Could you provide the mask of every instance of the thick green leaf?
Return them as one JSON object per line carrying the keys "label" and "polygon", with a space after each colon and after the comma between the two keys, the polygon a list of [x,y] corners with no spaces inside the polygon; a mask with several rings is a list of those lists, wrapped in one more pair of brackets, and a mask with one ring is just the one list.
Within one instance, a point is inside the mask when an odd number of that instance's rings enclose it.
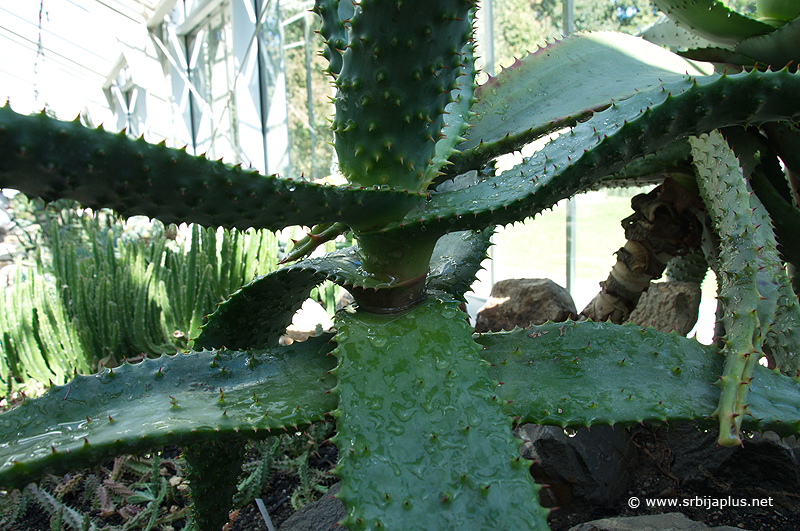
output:
{"label": "thick green leaf", "polygon": [[724,128],[721,132],[736,154],[747,176],[747,181],[766,208],[774,225],[779,250],[784,260],[800,265],[800,211],[792,205],[792,192],[780,162],[772,149],[778,143],[773,140],[769,141],[758,132],[751,129],[735,128]]}
{"label": "thick green leaf", "polygon": [[528,471],[528,463],[519,457],[518,442],[511,436],[511,426],[496,395],[496,384],[488,376],[458,302],[430,298],[406,313],[390,316],[365,313],[346,313],[339,316],[336,354],[341,362],[334,372],[339,380],[334,392],[339,396],[336,438],[340,459],[337,472],[343,482],[338,497],[344,502],[348,513],[342,523],[351,530],[369,529],[402,530],[412,528],[430,531],[459,529],[526,530],[546,530],[546,511],[537,503],[537,490]]}
{"label": "thick green leaf", "polygon": [[800,264],[800,211],[790,203],[784,200],[769,180],[761,172],[756,172],[747,179],[769,212],[775,224],[775,229],[778,240],[778,248],[785,260],[795,264]]}
{"label": "thick green leaf", "polygon": [[760,153],[748,142],[749,138],[733,130],[725,130],[737,150],[736,156],[718,132],[692,140],[694,163],[697,169],[699,187],[714,227],[719,235],[718,277],[720,282],[719,299],[722,304],[721,319],[725,329],[725,348],[726,362],[719,383],[722,393],[717,414],[720,420],[721,444],[725,441],[726,430],[734,430],[728,442],[739,443],[736,431],[748,406],[748,386],[753,371],[763,353],[768,351],[783,372],[795,375],[800,367],[797,346],[800,341],[800,312],[796,295],[792,290],[783,262],[779,258],[772,222],[758,196],[750,191],[745,175],[756,172],[769,161],[769,149]]}
{"label": "thick green leaf", "polygon": [[470,290],[471,285],[476,278],[476,273],[482,269],[481,262],[488,258],[487,252],[490,245],[493,228],[482,231],[466,231],[450,233],[439,239],[434,249],[427,279],[427,288],[449,293],[454,299],[463,301],[465,293]]}
{"label": "thick green leaf", "polygon": [[470,47],[475,2],[460,0],[405,0],[401,2],[360,2],[348,24],[349,40],[342,54],[342,69],[336,80],[335,116],[332,125],[340,171],[350,182],[368,186],[385,184],[397,189],[424,190],[430,183],[427,169],[435,158],[436,144],[444,127],[445,108],[452,100],[464,67],[468,77],[472,77],[471,50],[467,59],[463,54],[465,45]]}
{"label": "thick green leaf", "polygon": [[771,121],[800,119],[800,73],[755,71],[736,75],[714,75],[667,83],[618,102],[560,136],[517,166],[467,188],[433,194],[424,209],[411,210],[401,222],[388,224],[385,231],[404,230],[410,235],[417,231],[442,232],[481,228],[518,221],[534,215],[564,199],[590,187],[603,178],[621,170],[631,162],[645,155],[657,152],[677,140],[728,125],[758,125]]}
{"label": "thick green leaf", "polygon": [[464,141],[457,147],[464,153],[452,159],[458,171],[477,169],[491,157],[518,149],[525,144],[545,134],[574,123],[579,118],[583,118],[615,101],[621,100],[665,82],[678,80],[685,75],[705,75],[714,72],[711,66],[694,63],[636,37],[612,32],[597,32],[572,35],[547,46],[506,68],[496,77],[490,79],[476,90],[477,103],[471,109],[475,115],[468,121],[471,126]]}
{"label": "thick green leaf", "polygon": [[452,164],[451,159],[453,155],[460,152],[455,147],[465,140],[464,135],[471,126],[469,122],[472,107],[476,101],[475,92],[477,71],[475,67],[474,42],[470,41],[463,46],[464,65],[460,68],[461,72],[456,81],[458,86],[451,91],[451,101],[445,108],[444,125],[441,133],[443,137],[436,142],[434,157],[426,169],[425,181],[429,183],[435,182],[439,176],[446,173],[446,167]]}
{"label": "thick green leaf", "polygon": [[681,49],[704,48],[712,46],[711,42],[702,38],[678,25],[675,21],[663,16],[659,21],[644,29],[639,35],[649,42],[671,49]]}
{"label": "thick green leaf", "polygon": [[237,491],[237,482],[240,475],[247,448],[246,441],[215,441],[211,440],[188,445],[184,448],[183,455],[186,462],[186,478],[190,481],[193,518],[199,530],[220,530],[229,521],[228,514],[233,502],[233,498]]}
{"label": "thick green leaf", "polygon": [[[340,12],[340,2],[337,0],[316,0],[313,10],[316,14],[320,16],[322,23],[319,33],[324,37],[326,46],[322,55],[329,60],[329,67],[327,71],[334,76],[338,75],[341,70],[342,64],[342,57],[341,52],[346,48],[348,40],[348,31]],[[347,19],[352,15],[352,8],[348,14]]]}
{"label": "thick green leaf", "polygon": [[780,25],[783,22],[791,20],[797,17],[800,13],[800,2],[797,0],[759,0],[756,5],[756,12],[759,18],[767,20],[772,24]]}
{"label": "thick green leaf", "polygon": [[379,281],[365,273],[361,268],[361,263],[355,246],[330,253],[322,257],[303,260],[258,278],[238,290],[227,300],[219,305],[216,311],[201,328],[200,334],[195,340],[195,348],[230,348],[234,349],[267,348],[275,346],[291,321],[294,314],[309,296],[312,289],[327,279],[346,288],[372,289],[390,287],[387,283]]}
{"label": "thick green leaf", "polygon": [[735,51],[753,58],[761,65],[766,65],[776,70],[791,64],[790,68],[795,69],[800,61],[800,16],[768,34],[747,39],[736,45]]}
{"label": "thick green leaf", "polygon": [[[481,335],[475,340],[485,348],[480,355],[492,364],[489,375],[503,383],[498,389],[499,396],[506,402],[505,410],[523,422],[575,427],[603,424],[675,421],[694,419],[711,423],[708,418],[717,408],[720,392],[714,384],[721,373],[724,359],[714,348],[672,333],[663,334],[651,328],[586,321],[551,323],[503,333]],[[749,395],[749,414],[742,423],[747,428],[757,430],[774,430],[786,436],[800,432],[800,381],[757,365]]]}
{"label": "thick green leaf", "polygon": [[647,421],[688,420],[709,415],[716,406],[719,390],[712,386],[721,367],[722,357],[712,348],[674,334],[666,334],[632,325],[570,321],[563,323],[551,323],[505,333],[481,335],[475,340],[484,347],[481,356],[493,364],[490,374],[503,383],[498,392],[509,402],[505,409],[511,414],[521,417],[520,421],[576,427],[597,424],[629,424]]}
{"label": "thick green leaf", "polygon": [[[720,133],[715,131],[710,134],[691,139],[693,163],[697,171],[697,183],[707,211],[718,238],[718,256],[714,265],[719,284],[718,298],[722,306],[719,318],[725,329],[724,345],[725,365],[718,384],[722,392],[719,406],[715,413],[720,422],[720,444],[727,445],[741,444],[738,431],[746,411],[749,384],[754,369],[764,354],[763,347],[774,320],[782,288],[791,290],[778,254],[772,223],[764,207],[747,184],[740,163]],[[751,168],[755,165],[745,158],[744,165]]]}
{"label": "thick green leaf", "polygon": [[400,216],[420,201],[420,196],[412,192],[318,185],[307,182],[263,176],[254,171],[190,155],[183,151],[128,138],[125,134],[112,134],[99,129],[86,129],[78,121],[62,122],[49,118],[44,114],[25,116],[14,113],[8,104],[0,108],[0,188],[12,188],[47,201],[63,198],[73,199],[90,208],[111,208],[124,216],[145,215],[169,223],[193,222],[208,226],[279,229],[294,225],[310,225],[327,222],[342,222],[352,227],[374,228]]}
{"label": "thick green leaf", "polygon": [[612,186],[643,186],[649,184],[661,184],[668,175],[676,172],[693,174],[690,164],[690,145],[686,139],[680,139],[655,152],[635,160],[616,173],[604,178],[596,184],[597,188],[604,188]]}
{"label": "thick green leaf", "polygon": [[168,444],[190,444],[202,441],[262,437],[273,431],[319,420],[337,404],[335,396],[325,393],[335,382],[326,375],[334,366],[334,358],[326,355],[333,346],[326,336],[265,351],[204,351],[146,360],[136,365],[129,364],[91,376],[79,376],[66,385],[53,387],[42,397],[29,400],[0,416],[0,483],[5,487],[20,487],[46,473],[64,473],[68,470],[93,464],[120,454],[144,452]]}
{"label": "thick green leaf", "polygon": [[744,39],[772,32],[775,28],[770,25],[744,16],[732,11],[721,2],[717,0],[654,0],[654,4],[671,19],[691,32],[722,46],[733,47]]}
{"label": "thick green leaf", "polygon": [[724,64],[723,69],[728,65],[734,65],[738,67],[752,67],[757,61],[753,58],[724,48],[714,47],[698,48],[678,52],[678,54],[689,59],[714,63],[720,63]]}
{"label": "thick green leaf", "polygon": [[[296,312],[307,298],[314,287],[327,279],[347,289],[378,289],[392,287],[388,283],[380,281],[363,271],[358,251],[352,247],[330,253],[322,257],[303,260],[258,278],[237,291],[210,316],[194,343],[195,348],[230,348],[234,349],[265,348],[275,346]],[[429,288],[446,292],[460,299],[472,283],[489,246],[489,231],[468,231],[444,236],[436,245],[430,263]]]}

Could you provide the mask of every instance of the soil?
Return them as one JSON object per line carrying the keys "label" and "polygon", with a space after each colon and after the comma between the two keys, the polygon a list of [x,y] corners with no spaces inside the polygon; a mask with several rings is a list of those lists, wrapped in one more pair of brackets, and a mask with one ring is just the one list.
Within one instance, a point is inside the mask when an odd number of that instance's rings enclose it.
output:
{"label": "soil", "polygon": [[[619,499],[604,505],[577,504],[553,510],[549,519],[552,531],[565,531],[578,524],[596,519],[618,516],[638,516],[663,512],[681,512],[693,520],[701,521],[711,527],[725,525],[755,531],[800,531],[800,495],[796,492],[786,492],[773,483],[769,485],[753,483],[745,473],[737,481],[711,477],[703,482],[681,483],[672,469],[676,449],[671,446],[674,442],[665,439],[663,428],[640,426],[630,429],[638,452],[635,470],[625,494]],[[649,508],[643,504],[635,509],[628,506],[628,499],[633,496],[640,498],[700,499],[741,498],[773,498],[772,507],[757,509],[705,507]],[[294,512],[290,500],[291,494],[299,482],[298,475],[279,469],[273,473],[261,496],[276,529]],[[268,531],[267,526],[254,502],[230,513],[229,531]],[[8,531],[44,531],[50,529],[50,515],[36,505],[32,505],[14,524],[3,528]],[[310,466],[325,473],[320,483],[330,485],[336,481],[330,472],[336,459],[336,447],[325,441],[309,460]],[[124,524],[123,519],[117,515],[101,517],[97,508],[86,503],[80,490],[63,497],[65,501],[80,511],[90,513],[98,526]],[[180,511],[185,507],[186,498],[175,498],[165,510]],[[185,525],[185,519],[179,518],[169,524],[173,530],[180,531]],[[177,454],[177,448],[167,448],[162,454],[163,459],[173,459]],[[167,465],[161,471],[168,479],[178,471]],[[110,470],[114,463],[106,463],[105,469]],[[769,476],[769,471],[762,471],[764,476]]]}
{"label": "soil", "polygon": [[[554,510],[551,514],[549,520],[552,531],[565,531],[581,523],[602,518],[636,516],[673,512],[680,512],[693,520],[702,522],[711,527],[727,525],[753,531],[800,531],[800,492],[783,490],[772,483],[753,483],[744,470],[737,481],[708,475],[701,481],[680,481],[673,470],[675,454],[681,449],[675,447],[675,441],[665,437],[668,428],[658,427],[638,426],[630,429],[638,452],[634,474],[624,495],[604,506],[580,504]],[[763,508],[709,507],[716,500],[729,499],[734,500],[772,497],[772,506]],[[649,499],[696,500],[694,504],[702,506],[662,508],[646,507],[645,501]],[[632,497],[637,497],[641,503],[637,508],[631,508],[627,501]],[[783,475],[790,464],[786,463],[783,470],[775,471]],[[770,476],[770,471],[761,471],[764,477]],[[714,440],[713,434],[709,439]]]}
{"label": "soil", "polygon": [[[276,529],[295,512],[291,502],[291,495],[300,484],[299,476],[295,472],[278,469],[271,474],[267,485],[260,495],[271,521]],[[82,483],[78,483],[78,487],[62,497],[62,502],[83,514],[88,514],[98,528],[121,529],[125,522],[120,510],[112,511],[105,514],[97,507],[96,496],[87,499]],[[4,531],[50,531],[52,516],[37,504],[30,504],[25,513],[12,523],[5,522],[6,515],[0,514],[0,527]],[[225,531],[269,531],[256,503],[252,502],[231,512]],[[329,471],[336,465],[337,449],[333,444],[325,441],[309,458],[309,468],[319,471],[323,478],[317,484],[328,487],[337,480]],[[181,531],[186,525],[186,508],[190,502],[186,491],[174,489],[159,515],[164,518],[169,512],[181,516],[166,524],[154,527],[163,531]],[[95,475],[101,478],[107,477],[115,462],[108,462],[91,470],[75,471],[57,480],[62,485],[65,478],[71,477]],[[179,462],[180,449],[174,447],[168,447],[158,453],[162,465]],[[174,478],[176,484],[183,473],[173,466],[162,466],[160,473],[168,482]],[[123,474],[116,483],[132,487],[139,478],[131,474]],[[56,478],[48,478],[39,485],[49,492],[56,493]],[[246,462],[257,458],[258,454],[251,450],[246,457]],[[0,491],[0,499],[11,495]],[[323,494],[315,493],[317,500]],[[125,504],[118,504],[119,509]],[[61,529],[71,529],[65,526]]]}

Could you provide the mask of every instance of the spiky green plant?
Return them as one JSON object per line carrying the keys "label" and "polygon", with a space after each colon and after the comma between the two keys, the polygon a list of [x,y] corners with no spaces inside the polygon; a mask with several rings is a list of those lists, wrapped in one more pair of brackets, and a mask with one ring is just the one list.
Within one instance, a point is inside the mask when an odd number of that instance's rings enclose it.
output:
{"label": "spiky green plant", "polygon": [[188,346],[191,333],[198,329],[204,317],[232,292],[255,277],[275,269],[277,260],[277,236],[268,231],[233,231],[193,226],[186,241],[169,244],[165,229],[159,222],[152,223],[149,236],[144,238],[120,238],[124,224],[114,215],[80,215],[67,206],[55,212],[38,213],[48,236],[42,238],[43,249],[36,256],[36,267],[23,276],[23,269],[18,267],[14,281],[1,295],[6,307],[15,309],[0,316],[0,379],[4,384],[1,394],[31,379],[46,385],[50,383],[63,384],[76,372],[84,374],[95,371],[98,365],[115,367],[126,358],[174,352]]}
{"label": "spiky green plant", "polygon": [[[796,136],[800,117],[800,75],[787,70],[722,75],[629,36],[595,32],[563,39],[514,64],[476,88],[471,27],[476,6],[470,0],[363,0],[349,14],[336,0],[317,1],[336,91],[334,138],[347,187],[268,177],[157,145],[36,116],[0,111],[0,184],[49,200],[67,196],[91,206],[151,217],[232,227],[316,226],[299,246],[299,255],[337,233],[352,230],[358,245],[314,259],[304,259],[258,279],[232,294],[209,319],[195,340],[195,350],[78,378],[0,417],[0,484],[23,485],[46,473],[82,466],[119,452],[139,452],[170,442],[187,447],[197,524],[219,530],[245,442],[330,416],[336,419],[344,524],[348,529],[546,529],[546,513],[511,433],[512,421],[570,426],[718,418],[721,444],[740,444],[739,428],[800,432],[800,382],[796,379],[798,299],[790,289],[779,250],[796,250],[791,240],[777,239],[749,178],[766,172],[769,154],[742,141],[736,157],[716,129],[778,125]],[[722,237],[711,258],[720,276],[727,334],[723,349],[633,326],[579,321],[474,337],[458,307],[488,247],[491,228],[535,215],[558,201],[612,178],[669,173],[680,164],[682,181],[705,199],[709,232]],[[358,307],[338,313],[336,334],[278,347],[280,333],[312,289],[327,278],[351,291]],[[497,175],[481,171],[494,158],[544,135],[564,131],[527,160]],[[767,369],[756,362],[767,346],[786,373]],[[688,156],[697,171],[694,185],[684,177]]]}
{"label": "spiky green plant", "polygon": [[678,2],[674,0],[654,0],[654,4],[669,16],[671,22],[658,25],[645,31],[646,38],[684,48],[681,55],[695,59],[727,64],[736,68],[750,67],[756,64],[777,69],[787,66],[795,71],[800,61],[800,53],[797,44],[800,34],[800,0],[758,0],[755,19],[732,10],[718,0],[702,0],[690,2]]}

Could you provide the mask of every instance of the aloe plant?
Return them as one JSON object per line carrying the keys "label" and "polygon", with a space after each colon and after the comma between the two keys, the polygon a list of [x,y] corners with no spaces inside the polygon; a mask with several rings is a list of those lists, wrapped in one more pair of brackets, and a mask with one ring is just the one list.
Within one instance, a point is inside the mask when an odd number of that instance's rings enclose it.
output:
{"label": "aloe plant", "polygon": [[[292,225],[315,226],[292,255],[299,258],[336,234],[352,230],[357,245],[321,257],[300,259],[237,290],[206,321],[189,351],[74,379],[0,417],[0,485],[13,487],[123,452],[144,452],[168,443],[185,446],[197,522],[202,529],[220,529],[235,486],[244,443],[318,420],[335,419],[345,528],[352,529],[547,529],[546,512],[510,429],[516,421],[572,427],[695,419],[719,423],[721,444],[741,444],[740,429],[800,432],[800,383],[796,377],[798,305],[784,268],[785,250],[798,250],[778,229],[795,211],[772,221],[751,185],[752,178],[776,179],[773,157],[749,136],[730,147],[717,130],[730,127],[778,128],[796,140],[800,107],[800,75],[789,70],[720,74],[635,38],[611,33],[576,34],[541,49],[476,87],[472,27],[476,6],[469,0],[405,1],[363,0],[352,9],[334,0],[318,0],[316,7],[336,92],[335,145],[347,186],[332,186],[268,176],[72,123],[0,109],[0,184],[49,200],[64,197],[130,214],[216,226],[279,229]],[[566,198],[612,179],[670,175],[703,198],[710,237],[708,257],[720,275],[724,323],[728,334],[720,348],[650,329],[592,321],[548,324],[510,332],[474,336],[458,306],[486,255],[492,227],[528,218]],[[336,333],[281,347],[277,340],[311,290],[328,278],[351,292],[357,305],[336,315]],[[561,134],[529,158],[502,172],[483,171],[494,158],[560,129]],[[782,370],[763,368],[757,360],[768,349]]]}
{"label": "aloe plant", "polygon": [[726,64],[735,68],[750,67],[756,64],[777,69],[787,66],[795,71],[800,60],[797,42],[800,37],[800,3],[796,0],[759,0],[756,4],[756,19],[732,10],[719,0],[700,0],[696,2],[676,2],[672,0],[654,0],[654,4],[669,16],[671,22],[648,29],[645,33],[646,38],[686,48],[680,55],[696,59]]}

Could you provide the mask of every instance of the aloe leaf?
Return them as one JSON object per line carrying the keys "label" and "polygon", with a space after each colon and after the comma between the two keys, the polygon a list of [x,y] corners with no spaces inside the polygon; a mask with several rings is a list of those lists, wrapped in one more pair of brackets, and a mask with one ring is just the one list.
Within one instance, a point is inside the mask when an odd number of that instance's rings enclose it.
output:
{"label": "aloe leaf", "polygon": [[718,298],[722,304],[721,320],[725,328],[724,349],[726,360],[722,375],[718,383],[721,389],[720,403],[715,415],[720,419],[720,445],[742,444],[738,432],[747,409],[748,388],[755,367],[764,353],[762,347],[773,324],[780,297],[791,291],[782,263],[779,258],[772,223],[762,203],[747,185],[739,161],[719,132],[713,132],[691,140],[694,165],[697,170],[697,182],[707,210],[719,239],[719,254],[716,268],[720,285]]}
{"label": "aloe leaf", "polygon": [[759,18],[770,22],[768,23],[779,25],[795,18],[800,14],[800,3],[796,0],[758,0],[756,7],[756,12]]}
{"label": "aloe leaf", "polygon": [[720,45],[732,48],[739,42],[746,38],[761,35],[772,32],[775,28],[768,24],[749,18],[729,9],[721,2],[717,0],[654,0],[654,4],[671,19],[693,33]]}
{"label": "aloe leaf", "polygon": [[424,208],[410,211],[402,221],[388,224],[384,232],[395,230],[443,232],[482,228],[496,224],[507,224],[530,217],[566,198],[590,187],[602,178],[620,171],[629,163],[645,155],[656,152],[677,140],[729,125],[758,125],[771,121],[800,119],[800,112],[793,110],[800,106],[800,74],[781,72],[755,72],[733,75],[714,75],[667,83],[614,104],[561,135],[521,164],[468,188],[434,194]]}
{"label": "aloe leaf", "polygon": [[497,155],[513,151],[545,134],[574,123],[577,119],[589,116],[593,111],[607,107],[612,100],[619,101],[667,81],[675,81],[686,75],[706,75],[714,70],[708,65],[695,64],[637,37],[609,32],[598,32],[570,36],[547,46],[506,68],[496,78],[491,78],[476,90],[477,103],[471,109],[475,114],[470,120],[466,140],[457,147],[465,153],[452,159],[458,172],[479,168],[484,162]]}
{"label": "aloe leaf", "polygon": [[334,240],[339,236],[347,232],[348,228],[344,225],[340,223],[327,223],[320,225],[315,225],[305,236],[298,240],[293,240],[293,247],[289,253],[282,259],[280,263],[287,263],[306,258],[310,255],[320,246],[325,244],[326,242]]}
{"label": "aloe leaf", "polygon": [[325,375],[334,367],[334,358],[326,355],[333,347],[326,336],[289,346],[261,351],[203,351],[145,360],[135,365],[128,364],[90,376],[79,376],[66,385],[53,387],[42,397],[29,400],[0,416],[0,483],[5,487],[20,487],[47,473],[62,474],[71,469],[88,466],[120,454],[144,452],[168,444],[184,445],[212,439],[217,441],[265,436],[272,430],[287,428],[319,420],[336,405],[336,397],[326,393],[335,382]]}
{"label": "aloe leaf", "polygon": [[481,262],[488,258],[487,251],[491,244],[491,235],[495,231],[491,228],[481,231],[466,231],[447,234],[438,240],[434,248],[427,280],[427,288],[442,291],[460,301],[464,301],[464,294],[470,290],[471,285],[476,278],[476,273],[482,269]]}
{"label": "aloe leaf", "polygon": [[[275,346],[296,312],[316,285],[329,280],[351,291],[391,288],[391,285],[365,273],[361,267],[361,260],[355,247],[330,252],[322,257],[303,260],[258,278],[238,290],[226,301],[218,305],[216,312],[209,316],[194,343],[194,348],[266,348]],[[488,248],[490,231],[466,231],[445,236],[437,242],[430,264],[428,287],[448,293],[461,300],[474,279]]]}
{"label": "aloe leaf", "polygon": [[[800,211],[791,205],[788,187],[778,162],[769,146],[763,142],[761,137],[739,128],[726,128],[723,133],[737,157],[749,184],[757,194],[743,206],[752,211],[753,220],[748,232],[753,235],[738,239],[737,248],[741,249],[742,243],[767,230],[774,223],[775,238],[767,232],[763,240],[757,242],[756,260],[751,261],[759,266],[758,275],[770,274],[765,278],[758,279],[759,305],[770,298],[775,306],[775,315],[759,319],[770,325],[765,334],[764,349],[783,373],[793,376],[800,374],[800,309],[797,296],[793,291],[782,261],[778,257],[775,250],[777,237],[777,249],[788,259],[799,259],[798,229],[800,225]],[[770,217],[766,216],[758,200],[765,206]],[[778,193],[775,186],[782,186],[783,194]],[[774,286],[770,293],[764,293],[765,288]],[[728,210],[732,210],[734,205],[724,205]]]}
{"label": "aloe leaf", "polygon": [[470,41],[463,46],[462,51],[464,58],[463,64],[460,68],[460,73],[456,80],[457,87],[451,91],[451,101],[445,108],[442,138],[436,142],[434,155],[430,164],[426,167],[424,181],[430,183],[436,181],[439,176],[445,174],[445,167],[452,165],[451,158],[461,152],[455,147],[465,140],[466,131],[471,127],[469,120],[472,115],[472,108],[476,101],[475,92],[476,85],[475,80],[477,73],[475,66],[474,43]]}
{"label": "aloe leaf", "polygon": [[450,529],[546,530],[546,511],[537,503],[537,488],[528,471],[528,463],[518,455],[519,441],[513,440],[510,423],[496,395],[496,383],[489,376],[456,301],[441,301],[432,297],[406,313],[388,316],[360,312],[340,314],[337,320],[337,349],[333,352],[341,360],[334,372],[339,380],[333,392],[339,396],[336,443],[339,448],[340,461],[336,469],[342,484],[338,497],[343,501],[348,512],[341,524],[350,529],[407,529],[410,522],[423,522],[427,531]]}
{"label": "aloe leaf", "polygon": [[764,204],[774,221],[776,234],[778,238],[778,249],[787,261],[796,264],[800,264],[800,211],[784,199],[769,180],[761,172],[756,172],[749,177],[749,182],[758,196]]}
{"label": "aloe leaf", "polygon": [[[342,51],[346,49],[348,40],[348,31],[342,18],[340,11],[341,9],[339,0],[316,0],[313,10],[316,14],[320,16],[322,23],[319,33],[324,37],[326,46],[322,53],[322,55],[329,60],[329,67],[327,71],[335,77],[340,73],[342,66]],[[343,8],[348,2],[341,2]]]}
{"label": "aloe leaf", "polygon": [[741,67],[752,67],[756,62],[755,58],[723,48],[713,47],[693,49],[678,52],[679,55],[695,61],[701,61],[715,63],[720,63],[725,66],[730,65],[735,65]]}
{"label": "aloe leaf", "polygon": [[792,68],[796,69],[800,59],[800,16],[775,30],[771,33],[746,39],[736,45],[735,51],[753,58],[760,63],[771,67],[777,70],[793,63]]}
{"label": "aloe leaf", "polygon": [[661,184],[669,174],[677,172],[694,174],[689,163],[691,150],[690,145],[686,139],[680,139],[655,152],[633,161],[618,172],[604,178],[598,183],[599,187],[617,186],[621,185],[630,186],[640,186],[648,184]]}
{"label": "aloe leaf", "polygon": [[438,140],[444,126],[444,113],[467,60],[462,54],[464,45],[472,40],[472,25],[475,2],[458,0],[407,0],[399,3],[373,2],[360,2],[349,24],[349,40],[342,54],[342,69],[335,82],[337,93],[335,100],[336,111],[332,126],[341,173],[351,182],[369,186],[387,184],[392,187],[413,190],[426,189],[430,183],[426,179],[426,169],[432,162]]}
{"label": "aloe leaf", "polygon": [[111,208],[124,216],[145,215],[169,223],[189,222],[218,227],[281,229],[293,225],[311,225],[327,222],[341,222],[353,227],[374,228],[400,216],[420,201],[421,196],[413,192],[319,185],[302,181],[263,176],[254,171],[190,155],[184,151],[147,143],[143,139],[131,140],[127,136],[83,127],[78,121],[64,122],[49,118],[44,114],[25,116],[14,113],[8,104],[0,108],[0,188],[12,188],[47,201],[63,198],[73,199],[90,208]]}
{"label": "aloe leaf", "polygon": [[756,171],[769,181],[776,193],[778,193],[782,200],[788,203],[792,202],[792,192],[780,162],[770,142],[755,128],[727,127],[719,130],[738,159],[744,175],[749,181],[752,174]]}
{"label": "aloe leaf", "polygon": [[[619,325],[589,321],[550,323],[505,333],[480,335],[475,340],[485,348],[480,355],[493,365],[490,374],[504,384],[497,390],[503,399],[511,402],[505,408],[510,414],[521,417],[520,421],[576,427],[597,424],[629,424],[646,421],[685,420],[708,416],[715,409],[719,391],[711,385],[716,379],[722,358],[714,349],[674,334],[663,334],[652,329],[629,324]],[[549,382],[547,385],[533,385],[535,381]]]}
{"label": "aloe leaf", "polygon": [[[496,391],[504,401],[506,411],[520,421],[576,428],[598,424],[630,424],[642,422],[674,422],[693,419],[710,424],[709,418],[718,405],[720,390],[713,385],[722,370],[724,359],[715,348],[673,333],[663,334],[652,328],[606,323],[569,321],[565,323],[549,323],[515,331],[480,335],[475,340],[484,347],[480,355],[492,365],[488,374],[502,383]],[[749,413],[742,424],[752,430],[775,430],[785,437],[800,432],[800,380],[757,365],[749,396]],[[548,385],[535,385],[536,381],[548,382]]]}
{"label": "aloe leaf", "polygon": [[225,348],[238,349],[275,347],[290,323],[294,314],[309,296],[313,288],[328,279],[346,287],[377,288],[385,285],[360,272],[360,261],[353,247],[329,253],[323,257],[304,260],[257,278],[235,292],[225,301],[219,304],[216,311],[210,315],[194,342],[194,348]]}
{"label": "aloe leaf", "polygon": [[800,211],[792,205],[792,193],[780,163],[773,150],[774,143],[771,144],[759,134],[739,128],[726,128],[721,131],[733,149],[744,168],[748,183],[769,212],[778,242],[778,249],[785,260],[800,265]]}
{"label": "aloe leaf", "polygon": [[671,49],[696,49],[712,47],[713,43],[685,29],[672,20],[667,17],[662,17],[660,20],[641,31],[640,36],[649,42]]}
{"label": "aloe leaf", "polygon": [[237,483],[245,457],[246,441],[212,441],[185,446],[183,455],[187,465],[186,470],[191,490],[190,490],[194,520],[199,530],[220,530],[229,521],[228,512],[232,505],[234,495],[237,491]]}

